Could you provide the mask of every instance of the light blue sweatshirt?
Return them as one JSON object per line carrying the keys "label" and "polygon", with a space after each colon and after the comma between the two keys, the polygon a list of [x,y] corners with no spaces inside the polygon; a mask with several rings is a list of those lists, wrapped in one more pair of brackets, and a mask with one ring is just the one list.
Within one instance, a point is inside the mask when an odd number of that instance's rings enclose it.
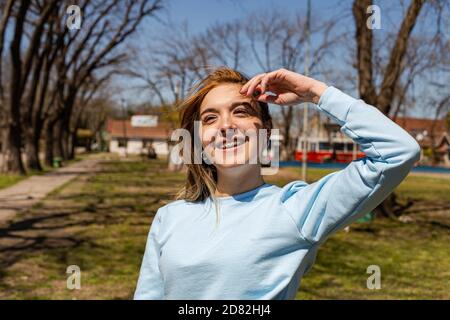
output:
{"label": "light blue sweatshirt", "polygon": [[366,157],[352,162],[345,169],[330,174],[311,184],[299,180],[289,183],[282,188],[267,183],[247,192],[219,199],[221,221],[216,229],[216,214],[211,199],[196,203],[190,203],[183,200],[170,203],[159,209],[150,228],[134,299],[293,299],[299,287],[301,278],[313,266],[318,248],[330,235],[371,211],[404,179],[419,157],[420,149],[417,143],[410,135],[375,108],[330,86],[321,97],[317,107],[340,124],[343,132],[359,144]]}

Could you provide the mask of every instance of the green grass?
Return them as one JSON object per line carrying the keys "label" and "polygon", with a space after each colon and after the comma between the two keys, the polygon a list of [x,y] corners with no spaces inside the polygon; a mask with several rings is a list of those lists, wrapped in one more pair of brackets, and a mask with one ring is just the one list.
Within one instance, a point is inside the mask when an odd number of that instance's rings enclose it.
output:
{"label": "green grass", "polygon": [[[102,163],[103,171],[89,176],[81,176],[59,189],[29,211],[17,216],[10,226],[0,230],[5,235],[0,238],[0,299],[130,299],[134,291],[148,231],[154,214],[159,207],[172,200],[175,193],[184,182],[184,173],[167,173],[164,161],[143,161],[137,158],[130,161],[107,160]],[[411,176],[397,189],[401,198],[414,198],[417,202],[408,214],[413,221],[407,223],[386,219],[378,219],[371,223],[352,225],[350,232],[338,232],[320,248],[315,266],[303,279],[297,299],[340,299],[344,298],[367,299],[448,299],[450,290],[450,254],[448,247],[449,211],[435,209],[435,203],[450,205],[447,180],[431,177]],[[81,290],[67,290],[66,285],[66,267],[73,264],[81,268]],[[370,290],[366,288],[367,267],[373,264],[381,267],[381,290]],[[298,168],[282,169],[277,176],[270,177],[267,181],[282,185],[301,176]],[[330,171],[311,169],[308,174],[311,181],[319,178]]]}
{"label": "green grass", "polygon": [[[409,198],[417,201],[442,202],[450,203],[450,178],[435,176],[409,175],[400,185],[395,191],[399,195],[400,199],[407,199]],[[290,174],[281,179],[277,176],[267,178],[270,181],[280,185],[284,184],[294,179],[301,179],[301,168],[291,167],[283,170]],[[336,171],[331,169],[308,169],[307,174],[307,181],[310,183],[319,179],[329,173]]]}
{"label": "green grass", "polygon": [[[0,298],[25,299],[40,299],[44,298],[59,299],[129,299],[134,291],[148,231],[154,214],[158,208],[172,199],[174,193],[182,183],[184,178],[184,174],[168,174],[164,171],[165,165],[164,161],[146,162],[130,162],[110,161],[102,164],[104,172],[91,176],[78,178],[55,191],[39,205],[35,205],[29,212],[16,217],[15,222],[20,223],[40,217],[45,219],[23,231],[31,242],[32,250],[24,250],[17,258],[2,254],[0,260]],[[66,287],[66,267],[73,264],[80,266],[82,274],[82,290],[69,291]],[[20,236],[22,232],[13,233]],[[66,214],[63,218],[57,216]]]}
{"label": "green grass", "polygon": [[401,196],[406,198],[410,198],[421,201],[442,202],[450,203],[450,179],[434,177],[422,176],[408,176],[405,180],[399,187],[397,190]]}
{"label": "green grass", "polygon": [[[406,223],[389,219],[377,219],[370,223],[354,223],[348,233],[342,231],[333,236],[321,247],[315,264],[310,272],[303,279],[297,299],[450,299],[450,251],[448,246],[450,225],[450,179],[442,177],[409,175],[395,191],[400,201],[413,200],[414,204],[405,214],[414,221]],[[367,278],[371,275],[366,273],[368,265],[379,265],[381,272],[381,290],[367,290]],[[282,185],[293,179],[300,179],[301,168],[286,168],[290,175],[281,179],[276,176],[269,179],[278,185]],[[308,182],[314,181],[333,171],[326,169],[308,169]]]}
{"label": "green grass", "polygon": [[[310,273],[305,276],[298,294],[297,299],[449,299],[450,261],[450,256],[448,248],[448,229],[441,229],[424,221],[414,224],[405,224],[384,219],[380,219],[369,225],[354,225],[349,233],[340,232],[333,236],[320,248],[317,260]],[[366,281],[370,274],[366,273],[369,265],[376,265],[380,267],[381,275],[381,290],[368,290]]]}

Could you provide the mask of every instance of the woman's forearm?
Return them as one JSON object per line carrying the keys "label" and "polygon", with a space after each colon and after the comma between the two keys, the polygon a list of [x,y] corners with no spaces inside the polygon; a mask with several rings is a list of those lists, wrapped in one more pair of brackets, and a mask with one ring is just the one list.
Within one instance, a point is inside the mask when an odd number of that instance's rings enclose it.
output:
{"label": "woman's forearm", "polygon": [[[339,124],[343,132],[359,145],[361,150],[366,154],[365,158],[353,161],[344,169],[330,174],[310,185],[298,184],[295,195],[285,201],[285,206],[291,214],[294,221],[297,221],[300,234],[311,243],[323,242],[329,235],[362,216],[373,209],[394,190],[405,177],[419,158],[420,149],[416,141],[407,132],[381,113],[378,109],[348,95],[333,87],[329,87],[321,94],[317,105],[318,109]],[[291,186],[287,185],[285,193],[289,196]]]}
{"label": "woman's forearm", "polygon": [[309,92],[310,102],[315,103],[313,104],[318,104],[321,97],[328,87],[325,83],[311,78],[307,78],[310,82],[309,87],[310,85]]}
{"label": "woman's forearm", "polygon": [[368,157],[390,163],[402,162],[411,158],[417,159],[420,149],[415,139],[411,136],[403,129],[382,113],[376,108],[350,96],[333,87],[328,87],[321,95],[317,104],[317,108],[332,118],[342,127],[340,130],[360,145],[361,149]]}

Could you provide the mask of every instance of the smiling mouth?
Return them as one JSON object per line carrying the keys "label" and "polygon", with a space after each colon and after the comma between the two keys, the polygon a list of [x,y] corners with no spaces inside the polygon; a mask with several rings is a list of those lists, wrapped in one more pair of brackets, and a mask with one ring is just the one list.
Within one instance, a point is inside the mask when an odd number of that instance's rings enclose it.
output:
{"label": "smiling mouth", "polygon": [[244,138],[236,139],[232,141],[225,142],[225,141],[220,142],[215,144],[215,148],[217,149],[228,150],[234,149],[244,144],[248,141],[248,138],[246,137]]}

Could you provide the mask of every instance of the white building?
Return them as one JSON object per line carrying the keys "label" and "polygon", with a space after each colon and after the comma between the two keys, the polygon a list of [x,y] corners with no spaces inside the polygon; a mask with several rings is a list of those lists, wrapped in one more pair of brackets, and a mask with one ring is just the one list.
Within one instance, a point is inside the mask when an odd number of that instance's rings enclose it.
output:
{"label": "white building", "polygon": [[128,154],[147,154],[149,146],[152,146],[158,156],[167,156],[169,152],[169,142],[172,131],[167,123],[158,124],[156,117],[148,116],[134,116],[129,120],[122,120],[108,119],[107,124],[107,130],[109,138],[109,151],[123,155]]}

